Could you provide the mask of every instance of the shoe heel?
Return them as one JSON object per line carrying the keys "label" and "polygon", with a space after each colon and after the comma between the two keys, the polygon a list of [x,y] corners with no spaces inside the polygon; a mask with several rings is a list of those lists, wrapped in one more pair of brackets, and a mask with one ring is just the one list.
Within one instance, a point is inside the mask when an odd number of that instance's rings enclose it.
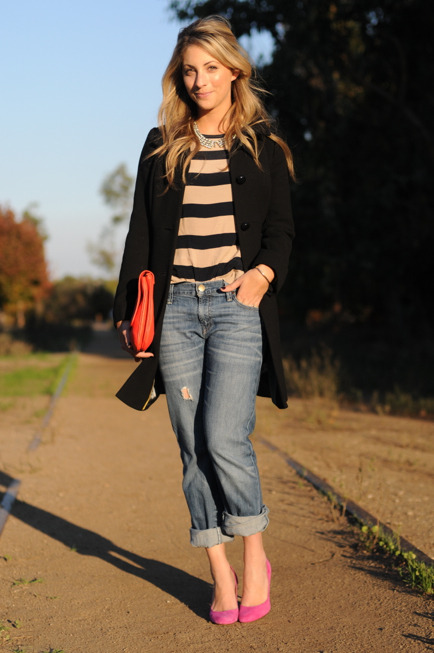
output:
{"label": "shoe heel", "polygon": [[[229,625],[238,621],[239,613],[239,609],[230,609],[232,610],[216,611],[210,609],[209,617],[211,622],[218,625]],[[235,593],[237,599],[238,597],[238,578],[236,573],[231,566],[231,570],[234,576],[235,582]],[[213,598],[214,601],[214,595]]]}
{"label": "shoe heel", "polygon": [[271,577],[272,571],[270,562],[267,559],[266,564],[267,568],[268,586],[268,596],[265,602],[261,604],[254,606],[245,606],[241,605],[239,609],[239,621],[242,623],[247,623],[255,621],[263,617],[270,612],[271,608],[270,594],[271,586]]}

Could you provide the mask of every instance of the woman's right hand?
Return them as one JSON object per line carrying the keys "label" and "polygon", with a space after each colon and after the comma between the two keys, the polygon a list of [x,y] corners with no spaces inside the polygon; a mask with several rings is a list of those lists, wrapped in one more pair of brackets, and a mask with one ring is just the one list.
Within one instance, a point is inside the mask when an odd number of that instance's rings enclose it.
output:
{"label": "woman's right hand", "polygon": [[137,361],[143,358],[148,358],[154,356],[151,352],[136,352],[132,344],[131,338],[131,334],[130,321],[125,320],[117,323],[116,326],[122,349],[129,353]]}

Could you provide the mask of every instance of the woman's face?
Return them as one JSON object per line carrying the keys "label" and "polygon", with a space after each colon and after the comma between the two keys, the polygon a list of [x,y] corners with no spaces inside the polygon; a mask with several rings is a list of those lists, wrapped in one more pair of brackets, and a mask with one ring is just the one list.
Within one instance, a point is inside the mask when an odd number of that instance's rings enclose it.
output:
{"label": "woman's face", "polygon": [[191,45],[186,48],[183,59],[183,76],[185,87],[189,96],[197,106],[199,118],[207,114],[213,113],[217,119],[221,119],[231,106],[231,83],[237,76],[233,71],[222,64],[203,48],[196,45]]}

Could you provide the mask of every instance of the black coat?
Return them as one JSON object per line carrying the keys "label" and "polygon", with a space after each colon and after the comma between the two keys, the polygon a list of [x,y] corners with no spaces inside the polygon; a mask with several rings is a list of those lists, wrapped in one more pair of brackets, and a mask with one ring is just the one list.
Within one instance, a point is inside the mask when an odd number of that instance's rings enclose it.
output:
{"label": "black coat", "polygon": [[[281,355],[276,294],[281,287],[286,276],[294,232],[290,200],[290,178],[282,148],[266,135],[258,134],[261,168],[257,166],[248,150],[241,145],[230,157],[229,164],[236,227],[244,271],[261,263],[270,266],[275,272],[275,279],[259,305],[263,328],[263,366],[258,394],[270,397],[278,407],[285,408],[287,399]],[[149,350],[154,353],[154,357],[144,359],[117,393],[117,397],[130,406],[139,410],[146,409],[154,380],[157,396],[165,390],[158,370],[158,356],[162,325],[170,282],[182,206],[184,187],[179,169],[175,179],[175,186],[168,189],[164,177],[164,161],[159,157],[146,156],[162,143],[159,129],[152,129],[141,153],[134,197],[134,202],[114,304],[114,322],[131,319],[136,299],[138,276],[143,269],[152,270],[155,276],[154,302],[155,310],[155,339]]]}

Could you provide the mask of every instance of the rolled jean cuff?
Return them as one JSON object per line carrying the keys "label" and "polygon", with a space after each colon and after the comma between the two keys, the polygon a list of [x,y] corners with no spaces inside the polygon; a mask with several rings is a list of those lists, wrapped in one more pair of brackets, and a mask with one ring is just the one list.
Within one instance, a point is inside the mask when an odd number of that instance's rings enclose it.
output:
{"label": "rolled jean cuff", "polygon": [[223,520],[222,529],[224,533],[229,536],[247,536],[262,532],[267,528],[269,521],[268,515],[269,509],[264,505],[259,515],[253,516],[237,516],[231,515],[226,512],[223,513]]}
{"label": "rolled jean cuff", "polygon": [[233,537],[223,533],[219,526],[211,529],[200,530],[192,528],[190,530],[190,542],[192,546],[209,548],[218,544],[232,542],[234,538]]}

